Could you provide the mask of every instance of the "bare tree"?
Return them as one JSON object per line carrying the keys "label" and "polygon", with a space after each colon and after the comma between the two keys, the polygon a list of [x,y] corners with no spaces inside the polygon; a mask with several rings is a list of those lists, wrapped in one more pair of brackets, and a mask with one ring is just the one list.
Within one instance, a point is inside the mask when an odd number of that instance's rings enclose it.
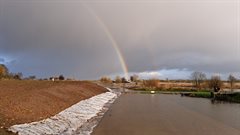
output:
{"label": "bare tree", "polygon": [[231,90],[233,90],[234,85],[237,80],[238,79],[234,78],[236,77],[230,74],[228,78],[228,82],[229,80]]}
{"label": "bare tree", "polygon": [[112,82],[111,78],[107,77],[102,77],[100,80],[101,82],[106,83],[112,83]]}
{"label": "bare tree", "polygon": [[121,77],[120,76],[116,76],[115,81],[115,83],[121,83],[122,81]]}
{"label": "bare tree", "polygon": [[35,80],[36,78],[36,76],[34,75],[32,75],[28,77],[30,80]]}
{"label": "bare tree", "polygon": [[221,77],[218,75],[213,75],[209,81],[208,84],[209,82],[209,88],[213,89],[215,92],[218,92],[221,88],[223,84],[222,80],[221,82]]}
{"label": "bare tree", "polygon": [[128,82],[126,78],[124,77],[122,77],[121,80],[122,83],[124,83]]}
{"label": "bare tree", "polygon": [[148,80],[144,80],[143,83],[144,86],[150,88],[157,88],[159,84],[160,81],[157,79],[150,79]]}
{"label": "bare tree", "polygon": [[201,85],[206,79],[206,74],[205,74],[202,72],[195,71],[195,73],[194,71],[191,75],[191,78],[193,82],[195,88],[197,89],[201,89]]}
{"label": "bare tree", "polygon": [[130,78],[131,82],[137,82],[139,80],[139,76],[137,75],[132,75]]}

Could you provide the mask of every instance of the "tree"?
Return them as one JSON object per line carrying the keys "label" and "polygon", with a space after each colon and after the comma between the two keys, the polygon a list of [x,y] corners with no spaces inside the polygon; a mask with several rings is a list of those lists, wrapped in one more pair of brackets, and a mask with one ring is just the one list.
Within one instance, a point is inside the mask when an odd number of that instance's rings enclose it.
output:
{"label": "tree", "polygon": [[13,79],[20,80],[22,79],[23,75],[20,71],[19,73],[17,73],[13,74]]}
{"label": "tree", "polygon": [[191,78],[196,89],[201,89],[201,85],[206,79],[206,75],[202,72],[195,71],[195,73],[194,71],[191,75]]}
{"label": "tree", "polygon": [[64,76],[62,75],[60,75],[59,78],[59,80],[65,80]]}
{"label": "tree", "polygon": [[128,80],[124,77],[122,77],[121,80],[122,83],[126,83],[127,81]]}
{"label": "tree", "polygon": [[228,82],[229,80],[231,90],[233,90],[234,84],[237,80],[234,76],[230,74],[228,78]]}
{"label": "tree", "polygon": [[115,81],[115,83],[121,83],[122,81],[121,77],[120,76],[116,76]]}
{"label": "tree", "polygon": [[223,84],[221,80],[221,77],[218,75],[213,75],[209,81],[208,84],[209,82],[209,88],[213,89],[215,91],[213,92],[218,92],[221,88]]}
{"label": "tree", "polygon": [[107,77],[102,77],[100,80],[101,82],[106,83],[112,83],[112,82],[111,78]]}
{"label": "tree", "polygon": [[132,75],[130,78],[131,82],[137,82],[139,78],[138,75]]}
{"label": "tree", "polygon": [[143,81],[143,85],[146,87],[153,88],[157,88],[159,84],[160,81],[157,79],[152,78],[154,79],[145,80]]}
{"label": "tree", "polygon": [[33,75],[28,77],[30,80],[35,80],[36,78],[37,77]]}
{"label": "tree", "polygon": [[0,79],[7,76],[8,74],[8,69],[4,64],[0,64]]}

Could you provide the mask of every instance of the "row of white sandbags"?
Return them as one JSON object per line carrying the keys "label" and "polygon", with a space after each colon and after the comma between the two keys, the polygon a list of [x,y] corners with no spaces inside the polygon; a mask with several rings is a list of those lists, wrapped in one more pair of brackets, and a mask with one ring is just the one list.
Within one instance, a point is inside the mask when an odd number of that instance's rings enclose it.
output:
{"label": "row of white sandbags", "polygon": [[77,129],[81,128],[87,121],[94,117],[99,113],[100,113],[105,104],[116,99],[117,95],[111,92],[107,92],[102,94],[101,94],[85,100],[81,101],[56,115],[47,119],[38,122],[28,123],[27,124],[15,125],[9,128],[9,131],[11,131],[20,135],[47,135],[45,134],[52,135],[57,135],[62,134],[69,135],[74,133]]}

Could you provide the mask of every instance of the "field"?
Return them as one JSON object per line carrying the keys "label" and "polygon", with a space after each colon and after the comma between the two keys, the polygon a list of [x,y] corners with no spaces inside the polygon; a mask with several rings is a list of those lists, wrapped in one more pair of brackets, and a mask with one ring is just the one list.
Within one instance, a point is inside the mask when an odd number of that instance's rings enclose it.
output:
{"label": "field", "polygon": [[71,81],[58,81],[54,82],[50,81],[22,81],[10,80],[8,81],[0,81],[0,134],[8,134],[5,129],[12,125],[31,122],[41,120],[47,118],[56,114],[76,103],[80,101],[91,97],[96,95],[107,91],[106,89],[95,84],[89,82]]}
{"label": "field", "polygon": [[[152,85],[154,86],[144,86],[144,84],[140,82],[141,83],[137,83],[137,85],[134,83],[130,83],[125,85],[125,87],[134,90],[151,91],[151,90],[160,91],[166,91],[164,90],[171,91],[186,91],[196,90],[192,82],[188,81],[170,81],[168,82],[164,81],[160,81]],[[224,81],[222,86],[221,89],[226,90],[227,90],[231,89],[230,84],[226,81]],[[208,90],[209,88],[207,82],[205,82],[201,84],[201,90]],[[240,89],[240,82],[235,82],[237,83],[234,83],[233,89]],[[118,84],[115,85],[124,86],[120,84]]]}

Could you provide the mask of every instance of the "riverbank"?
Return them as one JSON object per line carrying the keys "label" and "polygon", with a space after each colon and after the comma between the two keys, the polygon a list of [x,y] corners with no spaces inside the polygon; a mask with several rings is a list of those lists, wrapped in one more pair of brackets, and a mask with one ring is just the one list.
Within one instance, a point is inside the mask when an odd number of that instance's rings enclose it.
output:
{"label": "riverbank", "polygon": [[178,89],[165,90],[153,89],[135,89],[132,91],[137,91],[143,94],[178,94],[183,96],[196,97],[207,98],[211,98],[211,92],[208,90],[202,90],[198,91],[194,90],[190,90],[182,89],[178,88]]}
{"label": "riverbank", "polygon": [[238,92],[228,93],[230,92],[211,93],[210,91],[209,91],[201,91],[197,92],[183,93],[180,94],[183,96],[193,97],[202,98],[208,98],[214,100],[229,102],[240,103],[240,93]]}
{"label": "riverbank", "polygon": [[[89,124],[95,117],[102,116],[102,112],[104,112],[108,109],[104,108],[104,106],[109,103],[112,103],[117,98],[117,94],[115,94],[111,92],[107,92],[102,94],[101,94],[85,100],[81,101],[78,103],[61,112],[54,116],[44,120],[36,122],[18,125],[15,125],[9,128],[9,130],[20,135],[33,134],[56,134],[54,135],[61,134],[69,134],[73,135],[77,133],[78,131],[78,134],[83,134],[90,135],[93,129],[96,125],[91,125]],[[89,127],[85,126],[87,125],[91,127]],[[81,128],[85,127],[85,129]]]}
{"label": "riverbank", "polygon": [[183,93],[180,94],[183,96],[193,97],[204,98],[212,98],[211,92],[209,91],[197,91],[197,92]]}
{"label": "riverbank", "polygon": [[231,93],[227,92],[229,94],[226,94],[226,92],[215,93],[215,96],[213,96],[209,90],[198,90],[200,91],[193,90],[175,89],[170,90],[166,90],[150,89],[135,89],[132,91],[137,92],[143,94],[180,94],[182,96],[186,96],[196,98],[205,98],[212,99],[216,100],[229,102],[240,103],[240,92],[235,92]]}
{"label": "riverbank", "polygon": [[81,101],[108,91],[108,90],[102,87],[97,85],[90,82],[74,81],[58,81],[54,82],[50,81],[24,81],[11,80],[7,81],[0,81],[0,126],[0,134],[8,135],[11,133],[6,132],[6,129],[13,125],[38,121],[48,118],[55,115],[65,109]]}
{"label": "riverbank", "polygon": [[235,93],[226,94],[222,93],[224,94],[218,93],[220,94],[215,94],[214,100],[215,98],[215,100],[226,101],[231,102],[240,103],[240,93],[237,92]]}

